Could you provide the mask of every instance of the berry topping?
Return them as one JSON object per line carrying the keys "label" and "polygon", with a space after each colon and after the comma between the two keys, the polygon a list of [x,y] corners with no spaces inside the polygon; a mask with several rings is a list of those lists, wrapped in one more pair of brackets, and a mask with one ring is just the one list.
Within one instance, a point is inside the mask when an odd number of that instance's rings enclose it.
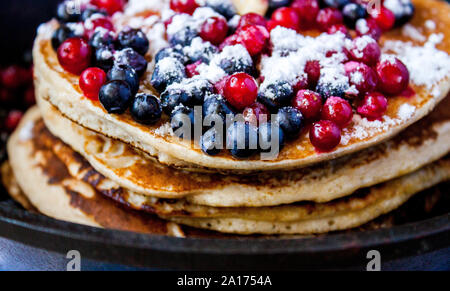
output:
{"label": "berry topping", "polygon": [[92,7],[89,7],[82,11],[81,17],[81,21],[83,22],[87,20],[93,16],[93,15],[98,14],[105,16],[108,16],[107,12],[104,10],[100,10],[96,8]]}
{"label": "berry topping", "polygon": [[339,32],[343,33],[344,35],[349,36],[349,32],[346,26],[342,24],[335,24],[328,28],[328,29],[327,33],[332,34]]}
{"label": "berry topping", "polygon": [[385,113],[387,109],[387,101],[386,97],[381,94],[377,92],[373,92],[366,94],[362,103],[357,109],[357,111],[360,115],[369,119],[369,120],[373,120],[382,118]]}
{"label": "berry topping", "polygon": [[[208,95],[205,99],[202,109],[203,116],[205,120],[206,125],[213,126],[215,118],[220,118],[225,125],[227,115],[234,115],[233,111],[231,110],[229,106],[226,102],[221,95],[217,95]],[[212,121],[212,123],[208,124],[207,120]]]}
{"label": "berry topping", "polygon": [[299,29],[300,22],[300,18],[295,9],[288,7],[283,7],[274,11],[271,18],[275,25],[277,25],[281,26],[295,30]]}
{"label": "berry topping", "polygon": [[381,36],[382,32],[381,28],[379,27],[373,19],[360,19],[356,21],[355,28],[356,31],[358,36],[366,35],[371,36],[374,40],[378,41]]}
{"label": "berry topping", "polygon": [[275,121],[280,127],[283,131],[285,135],[286,139],[290,139],[290,140],[294,139],[298,137],[303,127],[304,118],[302,114],[298,109],[291,107],[282,107],[278,112],[276,116]]}
{"label": "berry topping", "polygon": [[228,20],[229,20],[237,14],[236,9],[233,4],[232,1],[228,0],[219,1],[215,0],[206,0],[205,6],[211,8],[218,13],[222,15]]}
{"label": "berry topping", "polygon": [[11,111],[10,111],[6,118],[5,123],[5,128],[10,132],[14,131],[16,129],[20,122],[23,116],[23,112],[22,112],[18,110],[13,110]]}
{"label": "berry topping", "polygon": [[168,47],[168,48],[161,49],[155,56],[155,62],[157,63],[163,59],[166,58],[174,58],[178,60],[182,63],[184,64],[188,61],[186,56],[183,53],[181,47],[180,49],[172,47]]}
{"label": "berry topping", "polygon": [[322,119],[329,120],[333,122],[342,128],[346,127],[351,122],[353,117],[353,113],[352,108],[348,101],[339,97],[329,97],[326,101],[323,107],[322,112]]}
{"label": "berry topping", "polygon": [[321,121],[314,123],[310,130],[309,137],[310,135],[310,140],[313,145],[318,151],[323,152],[328,152],[332,150],[337,147],[340,143],[341,139],[341,130],[338,125],[331,121],[327,120],[321,120]]}
{"label": "berry topping", "polygon": [[344,22],[347,26],[351,28],[355,28],[355,25],[358,19],[362,19],[366,18],[367,14],[366,10],[362,5],[355,3],[349,3],[343,7],[342,11]]}
{"label": "berry topping", "polygon": [[304,29],[308,29],[313,27],[316,21],[317,14],[319,13],[319,4],[317,0],[294,0],[291,6],[293,8],[296,10],[298,15],[300,19],[300,28]]}
{"label": "berry topping", "polygon": [[199,35],[203,40],[208,41],[215,45],[222,43],[227,36],[228,32],[228,26],[227,22],[224,18],[220,17],[211,17],[206,20],[201,27]]}
{"label": "berry topping", "polygon": [[81,16],[76,6],[76,2],[74,1],[65,1],[58,5],[56,13],[56,18],[57,18],[59,22],[63,23],[70,22],[77,22],[79,21]]}
{"label": "berry topping", "polygon": [[301,112],[305,119],[312,120],[319,118],[321,113],[323,104],[322,103],[322,97],[317,93],[313,91],[309,90],[300,90],[297,94],[292,103],[292,106],[297,109]]}
{"label": "berry topping", "polygon": [[277,123],[271,123],[270,121],[260,125],[259,130],[259,147],[261,152],[266,153],[272,152],[273,153],[278,154],[284,146],[285,142],[284,132]]}
{"label": "berry topping", "polygon": [[198,61],[192,64],[187,65],[186,68],[186,74],[188,78],[191,78],[197,75],[199,75],[199,72],[197,71],[197,67],[203,63],[201,60]]}
{"label": "berry topping", "polygon": [[83,92],[84,96],[92,100],[97,101],[100,89],[104,85],[106,81],[106,74],[103,70],[94,67],[84,70],[80,77],[79,82],[80,87]]}
{"label": "berry topping", "polygon": [[314,60],[312,61],[307,61],[305,65],[305,72],[307,75],[308,80],[308,84],[313,87],[315,87],[318,82],[320,78],[321,72],[321,67],[319,61]]}
{"label": "berry topping", "polygon": [[108,17],[100,16],[102,17],[94,17],[97,15],[93,15],[95,16],[90,18],[84,23],[85,32],[85,36],[87,39],[91,39],[94,34],[97,30],[98,28],[102,28],[108,31],[114,31],[114,26],[111,21]]}
{"label": "berry topping", "polygon": [[104,70],[104,71],[108,71],[113,67],[114,61],[114,51],[109,47],[101,47],[97,49],[96,48],[95,54],[94,65]]}
{"label": "berry topping", "polygon": [[261,53],[268,44],[269,38],[270,37],[269,33],[265,27],[256,25],[248,25],[241,28],[238,32],[238,36],[242,44],[244,45],[251,56],[255,56]]}
{"label": "berry topping", "polygon": [[348,76],[350,84],[355,86],[359,93],[359,96],[364,96],[365,93],[370,92],[376,89],[377,84],[378,80],[376,73],[373,69],[366,65],[365,64],[351,61],[345,64],[345,69],[347,77]]}
{"label": "berry topping", "polygon": [[55,51],[56,51],[63,42],[68,39],[76,36],[72,29],[65,25],[61,25],[54,33],[51,40],[52,46]]}
{"label": "berry topping", "polygon": [[354,39],[350,50],[350,54],[353,60],[364,63],[370,66],[375,66],[378,61],[380,57],[381,53],[380,48],[378,44],[374,39],[369,36],[362,36]]}
{"label": "berry topping", "polygon": [[110,31],[101,29],[95,32],[92,36],[89,42],[89,43],[94,49],[98,49],[102,47],[112,47],[114,46],[115,38],[114,34]]}
{"label": "berry topping", "polygon": [[173,34],[172,34],[168,36],[169,40],[169,43],[173,46],[179,45],[184,46],[182,47],[187,46],[191,44],[192,40],[198,36],[197,32],[192,29],[188,27],[179,30]]}
{"label": "berry topping", "polygon": [[101,87],[99,94],[99,99],[101,103],[105,109],[109,113],[114,113],[121,114],[125,112],[128,108],[133,99],[131,91],[127,83],[123,81],[118,80],[114,80],[107,83]]}
{"label": "berry topping", "polygon": [[370,13],[370,16],[382,30],[386,31],[392,29],[395,23],[395,16],[393,12],[388,9],[384,7],[380,7],[380,9],[372,9]]}
{"label": "berry topping", "polygon": [[115,63],[118,64],[124,64],[128,65],[134,69],[137,73],[139,76],[143,76],[147,69],[148,64],[145,58],[141,55],[132,49],[131,48],[127,48],[120,51],[115,54]]}
{"label": "berry topping", "polygon": [[285,82],[278,82],[276,83],[267,85],[262,89],[258,95],[258,100],[263,104],[268,107],[271,112],[276,112],[280,107],[290,105],[291,101],[294,96],[294,92],[293,88],[289,83]]}
{"label": "berry topping", "polygon": [[190,139],[194,130],[195,119],[194,110],[191,108],[186,107],[181,105],[175,108],[171,114],[171,119],[170,123],[173,130],[176,136],[180,138],[186,139]]}
{"label": "berry topping", "polygon": [[194,12],[199,6],[196,1],[197,0],[171,0],[170,3],[170,8],[176,12],[190,14],[191,16]]}
{"label": "berry topping", "polygon": [[112,69],[108,71],[107,77],[108,81],[118,80],[126,82],[129,86],[132,94],[134,95],[138,92],[139,88],[139,78],[135,70],[129,66],[124,64],[120,65],[121,64],[116,64],[116,65],[112,67]]}
{"label": "berry topping", "polygon": [[200,145],[203,152],[211,156],[214,156],[220,153],[222,148],[223,148],[223,134],[213,127],[205,132],[201,138],[200,141]]}
{"label": "berry topping", "polygon": [[221,69],[222,68],[229,75],[240,72],[244,72],[248,74],[253,74],[254,69],[253,66],[253,61],[250,55],[246,49],[242,45],[238,44],[237,45],[225,47],[221,53],[217,57],[215,60]]}
{"label": "berry topping", "polygon": [[248,25],[257,25],[261,26],[266,27],[267,23],[267,20],[262,16],[258,14],[254,13],[249,13],[244,15],[240,18],[239,23],[237,29],[243,28],[244,27]]}
{"label": "berry topping", "polygon": [[162,113],[161,105],[159,99],[153,95],[145,94],[137,94],[131,106],[130,111],[132,116],[134,120],[142,124],[150,125],[148,124],[154,124],[160,120]]}
{"label": "berry topping", "polygon": [[125,0],[92,0],[91,3],[97,7],[101,9],[103,9],[107,11],[109,15],[112,15],[117,12],[122,11],[123,11],[125,4]]}
{"label": "berry topping", "polygon": [[343,8],[343,7],[351,2],[350,0],[323,0],[324,4],[329,7],[338,8]]}
{"label": "berry topping", "polygon": [[59,62],[64,69],[69,72],[75,74],[79,74],[89,66],[91,59],[91,50],[87,42],[81,38],[77,37],[75,38],[70,38],[63,42],[58,49],[57,53]]}
{"label": "berry topping", "polygon": [[415,10],[414,6],[411,1],[412,0],[385,0],[383,3],[384,7],[385,7],[393,12],[395,16],[395,24],[396,26],[400,26],[406,23],[411,20],[414,14]]}
{"label": "berry topping", "polygon": [[228,127],[226,137],[226,144],[227,148],[235,158],[247,158],[251,156],[257,152],[258,148],[258,131],[256,127],[248,123],[242,122],[235,122],[230,126]]}
{"label": "berry topping", "polygon": [[140,29],[136,29],[126,28],[119,33],[118,37],[118,41],[120,45],[121,48],[130,48],[137,52],[138,53],[144,56],[147,52],[149,48],[149,41],[146,36]]}
{"label": "berry topping", "polygon": [[200,60],[205,63],[209,63],[210,61],[218,51],[217,47],[216,47],[209,42],[206,42],[201,39],[203,38],[198,37],[194,38],[189,46],[184,47],[183,51],[186,56],[189,60],[191,63],[196,62]]}
{"label": "berry topping", "polygon": [[243,113],[244,119],[245,121],[254,124],[252,125],[257,125],[261,122],[266,122],[271,119],[270,118],[270,113],[266,106],[258,102],[256,102],[244,109]]}
{"label": "berry topping", "polygon": [[342,24],[343,22],[343,17],[341,13],[338,9],[334,8],[325,8],[321,10],[320,10],[317,16],[316,21],[319,27],[322,31],[327,31],[332,25],[337,24]]}
{"label": "berry topping", "polygon": [[225,85],[224,90],[224,95],[228,102],[234,107],[239,110],[242,110],[255,102],[258,94],[258,87],[255,79],[251,76],[245,73],[236,73],[228,78]]}
{"label": "berry topping", "polygon": [[391,56],[387,56],[377,64],[376,69],[379,81],[378,85],[380,90],[384,93],[390,95],[395,95],[399,94],[405,90],[408,86],[410,77],[409,72],[405,65],[401,61],[395,57]]}

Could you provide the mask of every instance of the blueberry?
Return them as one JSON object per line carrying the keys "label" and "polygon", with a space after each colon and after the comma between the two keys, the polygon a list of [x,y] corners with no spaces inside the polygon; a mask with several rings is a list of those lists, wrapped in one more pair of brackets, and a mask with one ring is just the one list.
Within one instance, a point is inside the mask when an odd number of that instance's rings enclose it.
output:
{"label": "blueberry", "polygon": [[337,8],[341,8],[350,3],[352,1],[348,0],[323,0],[324,4],[329,7]]}
{"label": "blueberry", "polygon": [[161,49],[155,56],[155,61],[156,63],[162,60],[162,59],[170,57],[170,58],[174,58],[178,60],[182,63],[185,64],[188,62],[188,58],[184,55],[181,48],[179,49],[176,47],[169,47],[167,48]]}
{"label": "blueberry", "polygon": [[346,5],[343,8],[342,12],[345,24],[351,28],[355,28],[355,24],[358,19],[365,18],[367,15],[366,9],[361,5],[356,3],[350,3]]}
{"label": "blueberry", "polygon": [[107,75],[108,81],[116,80],[120,80],[126,82],[129,86],[132,94],[134,95],[138,92],[139,88],[139,78],[135,70],[131,67],[127,65],[114,65],[111,70],[108,71]]}
{"label": "blueberry", "polygon": [[383,5],[394,13],[396,21],[395,22],[395,26],[400,26],[406,23],[411,20],[414,15],[415,9],[415,8],[411,0],[386,0],[384,4]]}
{"label": "blueberry", "polygon": [[303,116],[299,110],[295,108],[288,106],[289,107],[284,107],[280,109],[276,116],[275,120],[283,131],[285,135],[286,139],[294,139],[298,137],[303,127],[303,120],[304,120]]}
{"label": "blueberry", "polygon": [[250,157],[258,151],[258,131],[256,127],[248,123],[242,122],[237,121],[228,127],[226,134],[226,141],[227,149],[229,149],[231,154],[236,158],[246,158]]}
{"label": "blueberry", "polygon": [[147,52],[149,48],[149,41],[146,35],[139,29],[135,29],[127,28],[120,32],[118,36],[118,41],[122,49],[123,48],[131,48],[140,54],[144,56]]}
{"label": "blueberry", "polygon": [[113,67],[114,61],[114,52],[112,48],[108,47],[101,47],[95,50],[94,61],[95,66],[100,68],[106,72],[107,72]]}
{"label": "blueberry", "polygon": [[[280,126],[276,123],[271,123],[270,121],[268,122],[260,125],[259,128],[259,138],[260,148],[261,152],[268,153],[275,149],[272,148],[272,146],[276,146],[278,149],[278,153],[283,148],[285,140],[284,139],[284,133]],[[272,133],[277,133],[278,135],[278,141],[273,142],[272,139]],[[275,135],[274,138],[276,138]]]}
{"label": "blueberry", "polygon": [[[203,118],[209,118],[213,122],[216,116],[220,117],[224,125],[225,125],[227,115],[235,115],[231,108],[222,96],[217,94],[206,96],[202,109]],[[215,124],[211,124],[212,127]]]}
{"label": "blueberry", "polygon": [[142,124],[151,125],[149,124],[154,124],[160,120],[162,113],[161,105],[159,99],[153,95],[145,94],[138,94],[135,98],[130,109],[131,114],[134,120]]}
{"label": "blueberry", "polygon": [[236,9],[231,1],[227,0],[223,1],[211,0],[207,0],[206,3],[206,7],[210,7],[218,13],[222,15],[228,20],[232,18],[233,16],[237,14],[237,13]]}
{"label": "blueberry", "polygon": [[107,83],[101,87],[99,94],[99,99],[101,103],[108,113],[114,113],[121,114],[125,112],[129,106],[132,100],[132,94],[130,89],[127,83],[123,81],[118,80],[114,80]]}
{"label": "blueberry", "polygon": [[220,153],[222,148],[223,148],[223,132],[218,131],[217,129],[213,127],[204,133],[200,140],[200,145],[203,152],[207,154],[212,156],[216,155]]}
{"label": "blueberry", "polygon": [[113,48],[114,46],[115,38],[113,33],[109,31],[101,29],[95,32],[91,38],[89,42],[89,45],[96,49],[103,47],[109,47]]}
{"label": "blueberry", "polygon": [[337,84],[331,83],[324,81],[320,81],[323,79],[320,79],[315,91],[319,93],[322,97],[322,98],[327,99],[332,96],[341,97],[345,97],[345,92],[348,88],[348,85],[342,84]]}
{"label": "blueberry", "polygon": [[212,59],[214,55],[218,53],[218,48],[213,45],[209,42],[207,42],[203,41],[200,37],[194,38],[190,46],[185,47],[183,50],[184,54],[188,57],[190,62],[194,63],[198,61],[202,61],[204,63],[209,64],[210,60]]}
{"label": "blueberry", "polygon": [[169,35],[169,43],[173,46],[180,45],[184,47],[190,45],[193,39],[197,37],[197,32],[188,27],[178,31],[174,34],[173,35]]}
{"label": "blueberry", "polygon": [[212,85],[207,80],[201,79],[187,79],[181,83],[176,83],[172,85],[167,87],[165,91],[161,95],[162,105],[163,109],[166,113],[170,112],[177,106],[181,104],[188,106],[202,105],[204,100],[206,96],[213,93],[214,89]]}
{"label": "blueberry", "polygon": [[182,81],[186,76],[184,65],[175,58],[164,58],[163,60],[159,61],[156,65],[152,76],[151,83],[154,88],[159,92],[163,92],[168,86],[174,83],[178,83]]}
{"label": "blueberry", "polygon": [[269,8],[268,13],[269,15],[273,13],[272,12],[279,8],[283,7],[287,7],[291,4],[292,0],[269,0]]}
{"label": "blueberry", "polygon": [[130,48],[126,48],[117,53],[116,58],[115,60],[116,64],[125,64],[130,66],[136,71],[140,78],[146,72],[148,64],[145,58],[141,55],[132,49]]}
{"label": "blueberry", "polygon": [[184,92],[180,89],[173,89],[167,88],[161,95],[161,105],[163,110],[166,114],[170,115],[173,110],[178,106],[181,104],[181,96]]}
{"label": "blueberry", "polygon": [[74,31],[67,26],[65,25],[61,25],[54,33],[51,40],[52,46],[54,50],[57,50],[62,43],[69,38],[75,37],[75,35]]}
{"label": "blueberry", "polygon": [[253,61],[251,57],[243,46],[239,45],[231,46],[225,47],[222,53],[214,58],[214,62],[220,67],[229,75],[240,72],[244,72],[248,74],[253,75],[254,74]]}
{"label": "blueberry", "polygon": [[[182,138],[188,139],[188,135],[192,136],[194,129],[194,124],[195,120],[194,111],[192,108],[186,107],[181,105],[174,109],[171,115],[171,126],[177,137]],[[183,128],[187,131],[181,130],[183,132],[175,132],[182,128]],[[190,132],[188,131],[190,128]]]}
{"label": "blueberry", "polygon": [[291,103],[291,101],[294,96],[294,92],[293,88],[289,83],[285,82],[277,82],[279,83],[271,84],[267,85],[264,89],[259,92],[258,97],[258,101],[267,106],[271,112],[276,112],[280,107],[285,106]]}
{"label": "blueberry", "polygon": [[96,14],[100,14],[106,16],[108,16],[107,12],[103,10],[101,10],[91,7],[89,7],[84,10],[81,15],[81,19],[83,22],[87,20],[92,17],[92,16]]}
{"label": "blueberry", "polygon": [[60,4],[59,4],[57,8],[56,17],[59,21],[63,23],[70,22],[77,22],[81,19],[81,14],[77,6],[77,2],[75,1],[66,1]]}

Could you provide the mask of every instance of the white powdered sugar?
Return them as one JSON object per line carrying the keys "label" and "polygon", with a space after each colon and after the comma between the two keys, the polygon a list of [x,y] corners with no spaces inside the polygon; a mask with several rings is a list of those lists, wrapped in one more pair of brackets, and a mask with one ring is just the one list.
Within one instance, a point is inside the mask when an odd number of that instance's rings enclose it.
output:
{"label": "white powdered sugar", "polygon": [[402,29],[402,35],[410,38],[417,41],[422,42],[426,41],[426,38],[417,28],[410,24],[405,24]]}
{"label": "white powdered sugar", "polygon": [[218,82],[222,79],[227,76],[227,75],[223,69],[218,66],[214,64],[208,65],[204,63],[201,63],[196,69],[199,74],[200,77],[205,79],[209,81],[213,84],[217,83]]}
{"label": "white powdered sugar", "polygon": [[342,135],[341,144],[346,145],[352,140],[363,140],[371,137],[377,134],[385,132],[394,126],[400,124],[401,120],[399,119],[393,119],[388,116],[384,116],[381,120],[369,120],[366,118],[364,118],[357,114],[353,115],[353,126],[342,129]]}
{"label": "white powdered sugar", "polygon": [[425,23],[425,27],[429,30],[434,31],[437,27],[436,23],[432,20],[427,20]]}
{"label": "white powdered sugar", "polygon": [[357,20],[355,25],[357,32],[358,30],[361,34],[365,34],[368,33],[370,29],[367,23],[366,19],[365,19],[362,18]]}
{"label": "white powdered sugar", "polygon": [[127,5],[125,8],[125,15],[135,15],[141,12],[150,11],[162,11],[168,9],[170,1],[168,0],[129,0]]}
{"label": "white powdered sugar", "polygon": [[391,51],[397,54],[399,59],[406,65],[410,73],[410,77],[412,82],[417,85],[424,86],[429,90],[432,90],[432,94],[437,97],[440,93],[437,86],[438,82],[450,76],[450,58],[447,53],[436,48],[436,44],[440,43],[443,38],[443,34],[431,34],[423,46],[415,46],[411,42],[391,41],[386,42],[383,48],[384,51]]}
{"label": "white powdered sugar", "polygon": [[159,135],[160,136],[173,136],[174,134],[173,130],[169,122],[163,123],[160,127],[155,130],[155,134]]}
{"label": "white powdered sugar", "polygon": [[176,72],[184,70],[184,68],[183,64],[176,59],[171,57],[167,57],[158,62],[156,66],[161,74],[171,74],[174,72]]}
{"label": "white powdered sugar", "polygon": [[347,44],[347,48],[351,50],[352,53],[358,58],[363,58],[364,54],[364,49],[370,44],[376,43],[376,41],[371,37],[367,35],[363,35],[363,36],[356,38],[354,42],[350,43],[350,42]]}
{"label": "white powdered sugar", "polygon": [[219,14],[212,9],[208,7],[203,7],[196,9],[192,16],[187,14],[177,14],[172,18],[172,22],[168,25],[167,32],[168,35],[173,35],[178,32],[185,29],[189,28],[190,29],[198,32],[200,29],[202,24],[208,19],[212,17],[219,17],[223,18],[223,16]]}
{"label": "white powdered sugar", "polygon": [[403,120],[407,120],[411,118],[413,115],[416,109],[416,107],[411,105],[407,103],[406,103],[402,105],[401,105],[399,109],[398,114],[399,118]]}

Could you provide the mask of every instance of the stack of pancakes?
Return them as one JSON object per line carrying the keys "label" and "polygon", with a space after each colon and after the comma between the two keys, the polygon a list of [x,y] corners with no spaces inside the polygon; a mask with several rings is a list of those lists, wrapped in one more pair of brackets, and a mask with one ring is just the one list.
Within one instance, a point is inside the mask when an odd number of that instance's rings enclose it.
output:
{"label": "stack of pancakes", "polygon": [[[12,196],[26,208],[59,219],[100,227],[181,236],[203,229],[235,234],[316,234],[358,227],[396,209],[417,193],[450,179],[450,100],[447,96],[450,86],[450,76],[446,76],[431,87],[412,83],[411,87],[416,93],[411,97],[391,97],[386,119],[364,127],[356,122],[343,132],[343,138],[346,142],[330,153],[317,153],[309,143],[306,133],[286,146],[275,160],[261,160],[257,157],[246,160],[237,160],[225,152],[213,157],[204,154],[190,143],[171,136],[165,119],[154,126],[143,126],[133,121],[128,113],[119,116],[107,114],[100,104],[81,95],[77,77],[66,73],[60,66],[45,28],[41,29],[35,43],[34,52],[36,94],[38,106],[29,111],[8,143],[9,163],[2,167],[3,179]],[[438,49],[449,52],[449,7],[442,2],[416,1],[417,13],[411,25],[417,28],[425,27],[425,21],[433,17],[444,38]],[[406,40],[399,30],[385,34],[383,41]],[[414,108],[413,112],[399,114],[403,108]],[[49,31],[56,24],[51,22],[45,25]],[[144,82],[141,91],[149,91]]]}

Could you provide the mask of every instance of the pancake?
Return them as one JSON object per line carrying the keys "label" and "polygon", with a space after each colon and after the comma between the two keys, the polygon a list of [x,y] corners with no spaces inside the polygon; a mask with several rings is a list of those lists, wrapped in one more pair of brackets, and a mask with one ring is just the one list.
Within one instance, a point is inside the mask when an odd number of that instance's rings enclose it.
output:
{"label": "pancake", "polygon": [[[65,72],[59,64],[50,42],[51,33],[55,27],[55,21],[42,26],[36,39],[33,51],[34,60],[36,95],[52,103],[64,116],[89,129],[129,144],[153,156],[160,157],[170,157],[203,167],[220,171],[263,171],[298,168],[333,159],[376,145],[396,135],[407,127],[430,113],[448,93],[450,86],[449,76],[447,75],[431,87],[412,83],[411,87],[416,94],[411,97],[398,96],[389,98],[388,111],[383,121],[368,122],[364,119],[355,119],[353,123],[343,131],[343,143],[331,153],[317,153],[310,143],[306,133],[302,134],[297,140],[289,143],[275,160],[265,161],[256,157],[246,160],[236,160],[226,151],[215,157],[209,156],[194,148],[190,142],[181,141],[173,136],[166,134],[167,119],[153,126],[142,126],[133,121],[129,113],[118,115],[107,114],[99,102],[92,101],[83,96],[78,85],[78,77]],[[432,19],[437,27],[436,32],[443,34],[443,40],[437,47],[448,54],[450,43],[449,33],[450,20],[448,16],[450,11],[449,5],[441,1],[433,0],[415,0],[416,14],[410,25],[416,29],[421,29],[426,37],[433,36],[431,31],[425,29],[427,20]],[[398,29],[385,34],[381,43],[389,41],[410,41],[417,46],[423,46],[423,42],[411,38],[411,34],[405,35]],[[415,58],[413,74],[417,73],[418,68],[427,67],[428,58]],[[146,74],[141,91],[152,92],[148,84],[150,71]]]}
{"label": "pancake", "polygon": [[[247,234],[315,234],[357,227],[397,208],[415,194],[450,178],[450,159],[446,158],[413,173],[377,186],[362,190],[349,197],[323,204],[303,203],[282,206],[251,208],[219,208],[194,205],[183,200],[157,199],[151,200],[124,189],[94,170],[88,162],[66,145],[49,140],[43,134],[44,122],[31,123],[25,120],[11,138],[8,144],[8,150],[11,166],[19,185],[31,203],[41,212],[52,217],[94,226],[111,227],[141,232],[164,234],[167,230],[167,224],[152,216],[157,213],[161,218],[185,225],[219,231],[224,233]],[[114,201],[123,206],[118,208]],[[32,110],[29,114],[35,114]]]}
{"label": "pancake", "polygon": [[[51,132],[85,158],[95,170],[124,188],[142,195],[160,198],[185,198],[189,203],[219,207],[252,207],[271,206],[308,200],[321,203],[330,201],[351,194],[361,188],[372,186],[414,171],[446,155],[450,149],[450,98],[446,98],[438,108],[426,118],[413,125],[392,140],[349,156],[323,163],[313,167],[274,173],[270,172],[243,176],[193,173],[164,166],[149,158],[141,155],[124,143],[99,135],[76,124],[65,118],[49,103],[38,98],[38,102],[47,127]],[[48,136],[49,144],[56,145],[62,143],[44,132],[41,136]],[[39,120],[41,115],[37,114],[29,119]]]}

